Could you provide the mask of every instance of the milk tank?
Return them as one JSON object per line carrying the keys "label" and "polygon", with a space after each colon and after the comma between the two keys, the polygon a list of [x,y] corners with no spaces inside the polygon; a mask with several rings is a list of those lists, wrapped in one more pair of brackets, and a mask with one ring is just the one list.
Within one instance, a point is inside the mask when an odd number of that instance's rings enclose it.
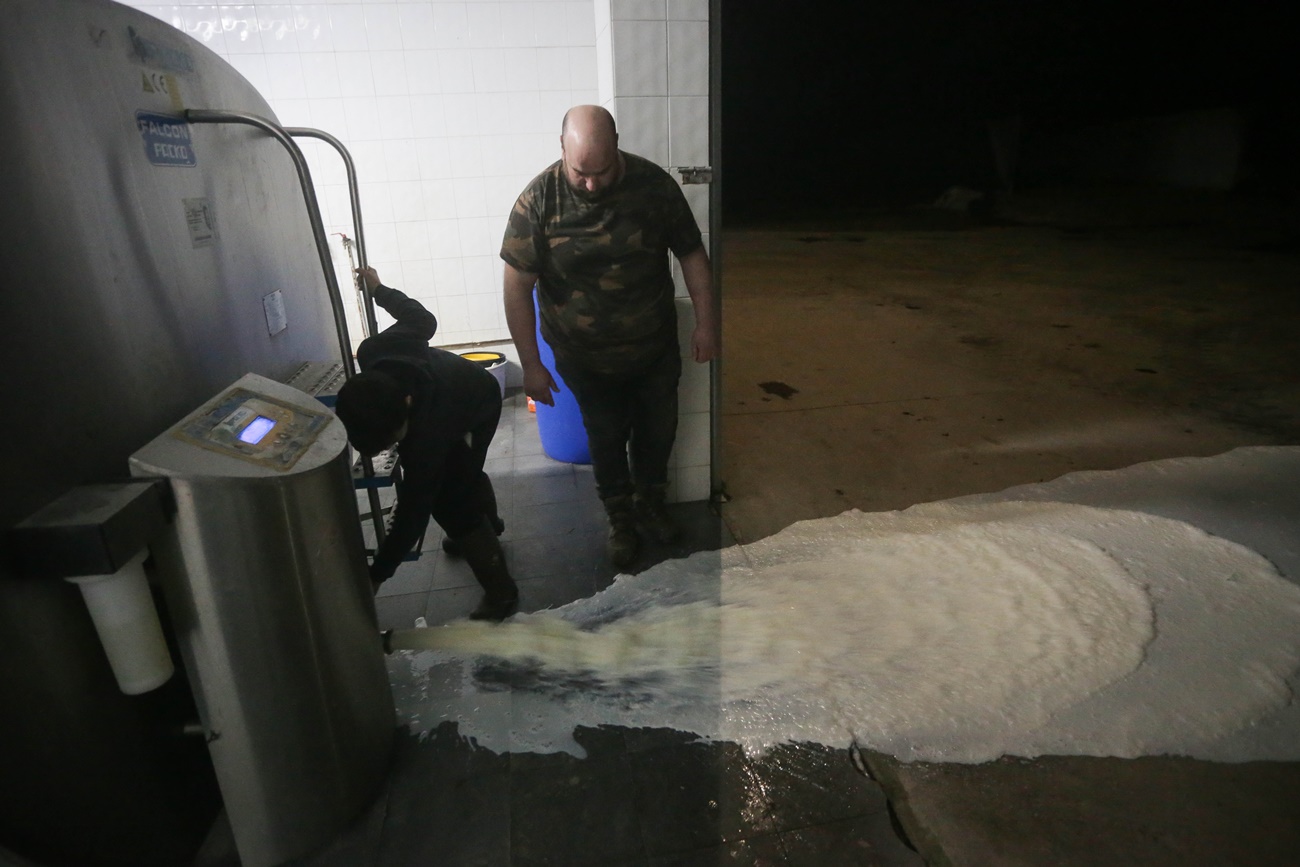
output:
{"label": "milk tank", "polygon": [[163,22],[108,0],[6,0],[0,13],[0,108],[7,119],[0,141],[0,274],[0,319],[10,331],[3,341],[3,496],[0,507],[5,549],[0,572],[0,863],[7,852],[40,864],[140,865],[188,863],[222,809],[222,795],[196,707],[196,691],[162,593],[156,593],[165,642],[177,664],[162,671],[162,685],[132,696],[119,687],[78,585],[16,564],[15,529],[74,491],[92,491],[97,504],[122,496],[121,524],[141,509],[165,511],[152,496],[121,495],[132,455],[246,375],[281,384],[303,363],[348,363],[335,287],[322,262],[318,213],[313,220],[301,174],[284,143],[255,125],[198,121],[204,111],[276,117],[252,86],[220,57]]}

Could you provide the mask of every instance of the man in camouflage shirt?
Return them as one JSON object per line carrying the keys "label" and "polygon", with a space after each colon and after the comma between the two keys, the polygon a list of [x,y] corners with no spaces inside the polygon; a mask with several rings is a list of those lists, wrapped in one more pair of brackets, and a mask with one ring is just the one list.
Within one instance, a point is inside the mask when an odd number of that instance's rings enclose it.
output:
{"label": "man in camouflage shirt", "polygon": [[525,393],[535,400],[553,406],[552,392],[560,390],[538,354],[532,290],[537,285],[542,335],[554,353],[557,370],[575,396],[586,428],[597,486],[610,520],[608,554],[617,567],[629,566],[638,553],[637,519],[662,542],[671,541],[678,532],[664,507],[668,460],[675,440],[681,363],[669,250],[678,258],[695,314],[691,353],[697,363],[709,362],[719,352],[718,322],[712,290],[711,267],[699,230],[679,185],[668,173],[644,158],[620,151],[613,117],[601,107],[575,106],[565,115],[561,138],[562,157],[533,180],[518,199],[511,214],[502,247],[506,318],[523,366]]}

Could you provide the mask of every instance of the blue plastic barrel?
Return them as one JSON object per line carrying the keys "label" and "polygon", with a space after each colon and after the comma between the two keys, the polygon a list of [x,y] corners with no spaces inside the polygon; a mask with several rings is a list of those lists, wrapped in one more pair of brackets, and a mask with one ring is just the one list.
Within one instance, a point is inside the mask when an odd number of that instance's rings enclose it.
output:
{"label": "blue plastic barrel", "polygon": [[550,372],[560,390],[552,395],[554,407],[537,402],[535,406],[540,438],[544,453],[554,460],[576,464],[587,464],[591,463],[587,436],[578,405],[572,392],[563,381],[555,365],[554,353],[541,335],[541,318],[535,289],[534,298],[537,343],[542,362]]}

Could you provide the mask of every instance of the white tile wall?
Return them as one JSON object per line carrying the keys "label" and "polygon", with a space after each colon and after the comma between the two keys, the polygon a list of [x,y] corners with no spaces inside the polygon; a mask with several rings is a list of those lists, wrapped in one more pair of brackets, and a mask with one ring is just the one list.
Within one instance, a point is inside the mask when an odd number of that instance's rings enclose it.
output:
{"label": "white tile wall", "polygon": [[669,129],[669,98],[665,96],[640,96],[628,97],[616,96],[609,107],[617,122],[621,147],[665,167],[670,166]]}
{"label": "white tile wall", "polygon": [[709,412],[684,412],[679,415],[678,430],[673,452],[677,467],[688,466],[707,466],[709,462]]}
{"label": "white tile wall", "polygon": [[668,0],[668,21],[709,21],[709,0]]}
{"label": "white tile wall", "polygon": [[[705,242],[707,248],[709,240],[710,186],[702,184],[683,185],[683,191],[697,221],[705,235]],[[687,165],[704,165],[700,163],[683,163]]]}
{"label": "white tile wall", "polygon": [[687,466],[674,468],[675,486],[671,491],[674,501],[683,502],[693,502],[707,500],[711,495],[711,473],[709,464],[701,466]]}
{"label": "white tile wall", "polygon": [[677,440],[670,461],[670,488],[668,495],[671,501],[687,502],[708,499],[711,494],[711,410],[710,365],[696,363],[691,356],[691,337],[695,321],[692,303],[680,288],[677,300],[679,343],[683,354],[682,373],[679,389],[679,416]]}
{"label": "white tile wall", "polygon": [[709,164],[709,108],[707,96],[675,96],[668,99],[669,160],[673,166],[705,166]]}
{"label": "white tile wall", "polygon": [[[608,107],[612,106],[614,97],[614,85],[612,33],[610,23],[606,22],[598,31],[596,45],[597,75],[597,84],[599,104]],[[602,0],[597,0],[598,8]]]}
{"label": "white tile wall", "polygon": [[[683,366],[679,399],[679,411],[683,414],[706,414],[710,411],[709,388],[710,367],[706,365],[695,363],[690,356],[689,341],[684,347],[685,362]],[[708,464],[706,459],[703,463]]]}
{"label": "white tile wall", "polygon": [[666,96],[668,92],[667,52],[668,44],[666,22],[638,20],[624,21],[615,20],[611,24],[615,98],[655,96]]}
{"label": "white tile wall", "polygon": [[668,94],[675,96],[696,96],[707,97],[709,81],[709,26],[707,21],[669,21],[668,26]]}
{"label": "white tile wall", "polygon": [[[320,128],[342,139],[357,165],[368,260],[389,283],[430,304],[440,316],[438,343],[447,344],[507,339],[500,300],[501,267],[496,255],[510,206],[529,179],[559,157],[558,132],[562,115],[571,105],[599,100],[596,36],[597,8],[592,0],[319,0],[297,4],[251,0],[225,5],[206,0],[177,0],[168,4],[124,1],[174,25],[232,63],[266,97],[282,124]],[[352,285],[341,235],[355,237],[342,162],[332,149],[313,141],[299,140],[310,164],[342,286]],[[351,327],[355,344],[361,337],[358,319]]]}
{"label": "white tile wall", "polygon": [[667,0],[610,0],[610,18],[615,21],[637,20],[662,21],[667,20]]}

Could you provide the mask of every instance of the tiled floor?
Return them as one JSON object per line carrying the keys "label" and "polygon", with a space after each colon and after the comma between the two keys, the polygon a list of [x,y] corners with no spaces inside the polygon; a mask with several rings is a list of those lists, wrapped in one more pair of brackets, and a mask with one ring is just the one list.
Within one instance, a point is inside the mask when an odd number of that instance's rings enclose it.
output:
{"label": "tiled floor", "polygon": [[[583,760],[567,754],[496,753],[475,747],[449,722],[421,739],[400,729],[388,783],[373,807],[329,848],[299,862],[300,867],[364,867],[368,865],[801,865],[915,865],[923,862],[896,837],[882,790],[855,770],[846,752],[817,746],[789,746],[754,759],[732,744],[700,744],[688,733],[611,727],[579,729],[574,737],[589,753]],[[589,467],[557,463],[543,454],[535,420],[521,394],[508,394],[500,430],[490,453],[490,467],[507,530],[501,539],[520,588],[523,611],[558,606],[608,587],[617,573],[604,559],[604,521]],[[466,565],[443,554],[435,526],[418,561],[405,563],[376,599],[381,628],[408,627],[421,615],[432,625],[464,616],[478,601],[479,591]],[[726,529],[705,503],[671,506],[684,528],[683,540],[670,548],[648,546],[632,570],[639,571],[658,561],[731,544]]]}
{"label": "tiled floor", "polygon": [[[604,559],[606,525],[603,508],[596,494],[591,467],[554,461],[543,453],[535,414],[528,412],[525,398],[515,389],[506,397],[500,426],[489,451],[486,469],[493,481],[500,515],[507,525],[502,541],[509,567],[521,590],[521,610],[532,611],[558,606],[591,595],[610,585],[619,572]],[[423,616],[431,626],[462,617],[477,604],[481,592],[464,560],[448,558],[441,550],[442,533],[431,522],[420,559],[403,564],[392,578],[381,587],[376,603],[381,629],[411,627],[416,617]],[[703,502],[672,507],[684,530],[682,539],[670,546],[646,545],[630,571],[639,571],[658,561],[731,544],[724,527]],[[380,491],[385,506],[391,499],[389,489]]]}

